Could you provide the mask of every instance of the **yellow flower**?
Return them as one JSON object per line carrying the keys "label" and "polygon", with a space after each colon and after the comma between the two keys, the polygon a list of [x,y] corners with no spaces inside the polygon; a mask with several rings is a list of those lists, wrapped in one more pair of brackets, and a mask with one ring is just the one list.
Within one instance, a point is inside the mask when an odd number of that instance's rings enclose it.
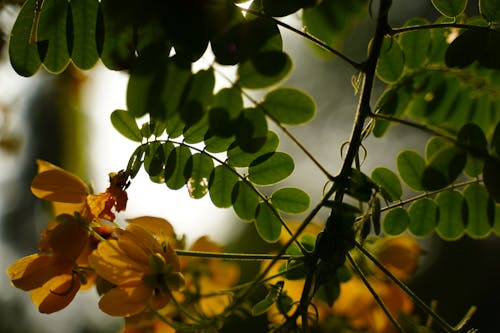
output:
{"label": "yellow flower", "polygon": [[50,313],[61,310],[69,304],[80,288],[81,284],[80,279],[85,280],[85,274],[76,269],[76,262],[87,245],[89,234],[86,228],[74,216],[63,214],[56,219],[56,224],[47,236],[46,244],[52,253],[44,254],[35,254],[22,258],[9,267],[7,272],[14,286],[26,291],[30,291],[32,300],[42,313]]}
{"label": "yellow flower", "polygon": [[150,309],[160,309],[168,303],[171,291],[181,289],[184,283],[182,276],[179,272],[180,266],[179,260],[173,248],[167,243],[162,244],[149,233],[138,225],[130,223],[125,230],[117,230],[117,238],[100,243],[97,248],[89,257],[89,263],[98,275],[116,286],[106,292],[98,303],[102,311],[113,316],[130,316]]}

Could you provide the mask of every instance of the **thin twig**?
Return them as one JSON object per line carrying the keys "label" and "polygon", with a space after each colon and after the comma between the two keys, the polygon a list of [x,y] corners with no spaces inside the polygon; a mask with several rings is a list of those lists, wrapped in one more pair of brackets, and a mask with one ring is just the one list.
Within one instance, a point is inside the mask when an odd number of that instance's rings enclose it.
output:
{"label": "thin twig", "polygon": [[[277,255],[265,254],[258,254],[236,253],[207,252],[201,251],[193,251],[181,250],[175,249],[177,255],[182,256],[188,257],[207,258],[212,258],[233,260],[248,261],[254,261],[273,260]],[[302,255],[298,256],[292,255],[283,255],[277,260],[299,260],[305,258]]]}
{"label": "thin twig", "polygon": [[394,28],[389,31],[388,34],[393,36],[399,34],[412,31],[425,30],[434,29],[451,28],[455,28],[473,30],[487,32],[491,32],[500,33],[500,31],[489,28],[491,27],[456,23],[436,23],[438,24],[417,25],[398,28]]}

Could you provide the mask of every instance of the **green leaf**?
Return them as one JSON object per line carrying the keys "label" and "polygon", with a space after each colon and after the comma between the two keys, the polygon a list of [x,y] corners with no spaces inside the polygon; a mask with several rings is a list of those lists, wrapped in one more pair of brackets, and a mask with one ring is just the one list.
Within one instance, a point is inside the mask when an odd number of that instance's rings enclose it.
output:
{"label": "green leaf", "polygon": [[185,146],[181,145],[173,150],[168,157],[167,162],[165,166],[165,179],[167,186],[171,189],[176,190],[182,188],[186,183],[189,177],[185,175],[191,173],[190,170],[186,170],[187,163],[191,157],[191,152],[189,148]]}
{"label": "green leaf", "polygon": [[455,17],[462,13],[465,9],[467,4],[467,0],[432,0],[432,2],[435,8],[442,14],[449,17]]}
{"label": "green leaf", "polygon": [[35,16],[35,5],[38,0],[27,0],[22,7],[13,26],[9,43],[9,59],[14,70],[20,75],[26,77],[34,75],[38,70],[41,64],[36,41],[36,34],[38,22]]}
{"label": "green leaf", "polygon": [[447,66],[463,68],[471,64],[477,60],[482,66],[493,69],[500,69],[500,35],[498,32],[492,31],[487,32],[474,30],[466,30],[451,43],[446,51],[445,60]]}
{"label": "green leaf", "polygon": [[210,197],[215,206],[219,208],[226,208],[231,207],[232,203],[232,193],[234,187],[238,181],[238,177],[229,169],[223,165],[219,165],[212,171],[209,183],[209,191]]}
{"label": "green leaf", "polygon": [[382,226],[384,231],[387,235],[394,236],[400,235],[402,233],[407,229],[410,223],[410,218],[407,211],[401,207],[397,207],[389,211],[385,216],[383,220]]}
{"label": "green leaf", "polygon": [[273,152],[261,156],[251,163],[248,169],[248,178],[254,183],[260,185],[270,185],[278,182],[288,177],[294,171],[294,161],[288,154],[281,152]]}
{"label": "green leaf", "polygon": [[371,174],[371,178],[375,183],[381,187],[383,192],[387,194],[390,201],[400,200],[402,195],[402,188],[399,179],[394,172],[389,169],[383,167],[379,167],[374,169]]}
{"label": "green leaf", "polygon": [[142,145],[139,145],[133,153],[130,158],[126,169],[127,173],[132,179],[135,178],[141,167],[143,162],[142,159],[146,151],[146,146]]}
{"label": "green leaf", "polygon": [[278,299],[280,295],[283,288],[284,282],[280,281],[274,285],[270,285],[270,288],[267,295],[266,295],[264,299],[255,304],[252,308],[252,315],[255,316],[259,316],[265,313]]}
{"label": "green leaf", "polygon": [[457,142],[468,152],[467,157],[467,163],[464,171],[471,177],[476,177],[481,174],[484,164],[483,158],[488,154],[487,143],[486,136],[480,127],[475,124],[469,123],[462,127],[457,135]]}
{"label": "green leaf", "polygon": [[496,125],[492,138],[491,143],[491,148],[494,154],[496,154],[496,158],[500,158],[500,123],[499,121]]}
{"label": "green leaf", "polygon": [[61,73],[68,65],[70,60],[67,36],[67,16],[69,3],[65,0],[44,0],[42,6],[38,28],[37,40],[44,47],[39,47],[40,58],[48,71],[55,74]]}
{"label": "green leaf", "polygon": [[71,57],[74,64],[80,69],[85,70],[92,68],[96,63],[99,57],[97,49],[96,37],[97,25],[97,20],[99,8],[99,4],[98,0],[73,0],[70,2],[73,32],[73,47],[71,51]]}
{"label": "green leaf", "polygon": [[463,150],[462,150],[453,146],[451,147],[446,147],[442,149],[433,156],[424,170],[422,174],[422,183],[425,190],[437,190],[445,187],[450,184],[460,175],[464,168],[466,163],[466,155]]}
{"label": "green leaf", "polygon": [[375,235],[379,235],[380,233],[380,227],[381,208],[380,199],[379,197],[375,197],[373,203],[372,207],[371,205],[370,219],[372,223]]}
{"label": "green leaf", "polygon": [[491,21],[500,22],[500,1],[498,0],[479,0],[479,7],[481,15],[491,22]]}
{"label": "green leaf", "polygon": [[[134,35],[134,31],[132,23],[127,18],[117,14],[117,9],[124,8],[123,2],[119,0],[101,0],[102,21],[103,36],[97,38],[102,38],[102,45],[101,60],[108,69],[115,70],[121,70],[129,68],[135,58]],[[100,31],[98,27],[98,36]]]}
{"label": "green leaf", "polygon": [[263,111],[259,109],[250,108],[243,111],[237,121],[235,131],[237,145],[243,150],[247,152],[254,153],[261,149],[267,140],[268,130],[267,122]]}
{"label": "green leaf", "polygon": [[440,151],[445,148],[451,147],[452,146],[450,142],[445,139],[441,137],[433,137],[428,140],[428,141],[426,145],[425,150],[426,161],[428,162]]}
{"label": "green leaf", "polygon": [[281,51],[264,51],[254,55],[249,59],[239,65],[238,70],[238,84],[245,88],[254,89],[266,88],[279,82],[285,78],[291,70],[292,66],[292,61],[289,55]]}
{"label": "green leaf", "polygon": [[206,147],[205,145],[205,150],[212,153],[219,153],[227,151],[232,144],[234,144],[235,140],[233,137],[222,137],[215,135],[209,131],[208,131],[205,136],[204,140]]}
{"label": "green leaf", "polygon": [[297,11],[302,8],[305,2],[302,0],[262,0],[262,5],[264,13],[270,16],[277,17],[283,17],[291,14]]}
{"label": "green leaf", "polygon": [[215,83],[215,78],[213,70],[212,68],[205,70],[200,70],[192,76],[185,91],[180,109],[181,118],[185,122],[187,127],[190,127],[200,121],[207,109],[207,105],[211,104],[213,97],[213,91]]}
{"label": "green leaf", "polygon": [[306,123],[310,121],[314,118],[316,110],[315,104],[311,97],[299,90],[294,88],[278,88],[268,93],[261,105],[266,111],[280,123],[292,125],[298,125]]}
{"label": "green leaf", "polygon": [[382,44],[380,56],[377,63],[376,72],[377,76],[383,81],[387,83],[392,83],[397,81],[401,76],[403,72],[405,63],[404,55],[402,50],[397,39],[385,37]]}
{"label": "green leaf", "polygon": [[259,204],[259,197],[255,191],[251,187],[247,182],[243,181],[238,181],[238,183],[234,186],[232,195],[233,207],[235,212],[239,218],[245,221],[249,221],[254,220],[257,212],[257,207]]}
{"label": "green leaf", "polygon": [[209,156],[199,153],[197,153],[190,156],[186,164],[185,170],[190,171],[190,174],[186,174],[187,180],[187,185],[188,191],[190,196],[195,199],[199,199],[203,197],[208,193],[208,189],[209,181],[211,173],[214,168],[213,160]]}
{"label": "green leaf", "polygon": [[243,102],[240,90],[235,87],[223,88],[215,95],[209,114],[209,123],[211,132],[218,136],[225,137],[232,137],[235,133],[235,126],[240,115],[243,109]]}
{"label": "green leaf", "polygon": [[488,211],[492,207],[491,201],[485,188],[479,184],[471,184],[464,189],[463,194],[466,201],[468,210],[466,233],[472,238],[477,239],[487,237],[491,230],[490,217]]}
{"label": "green leaf", "polygon": [[416,201],[411,204],[408,210],[408,213],[410,217],[409,229],[414,235],[418,237],[422,237],[430,235],[434,230],[436,226],[438,216],[438,212],[436,204],[432,200],[425,198]]}
{"label": "green leaf", "polygon": [[263,202],[258,205],[255,226],[257,231],[263,240],[267,242],[272,243],[277,242],[281,234],[281,229],[282,227],[280,219],[277,217],[267,203]]}
{"label": "green leaf", "polygon": [[[401,34],[400,41],[404,55],[405,63],[406,68],[417,69],[423,66],[426,61],[431,42],[431,30],[420,30],[416,31],[412,31]],[[425,25],[430,23],[428,20],[419,18],[413,18],[406,22],[405,26]]]}
{"label": "green leaf", "polygon": [[465,227],[465,218],[464,214],[465,202],[461,193],[453,190],[449,190],[440,193],[436,196],[435,201],[438,206],[439,214],[438,223],[436,229],[437,234],[444,240],[457,240],[463,235]]}
{"label": "green leaf", "polygon": [[191,69],[191,64],[186,64],[184,60],[176,56],[167,60],[166,61],[166,74],[164,74],[163,85],[161,90],[161,100],[164,107],[163,113],[158,115],[162,119],[171,118],[174,114],[178,116],[178,109],[185,91],[192,76]]}
{"label": "green leaf", "polygon": [[164,153],[164,150],[161,143],[157,141],[150,143],[147,147],[145,154],[144,163],[144,167],[150,177],[154,177],[159,175],[162,173],[165,162],[166,157]]}
{"label": "green leaf", "polygon": [[[405,111],[413,96],[410,90],[405,86],[396,89],[390,86],[382,95],[377,102],[376,109],[379,113],[392,116],[397,118],[404,114]],[[391,122],[386,120],[381,119],[377,119],[373,129],[373,133],[375,137],[379,137],[383,136],[391,124]]]}
{"label": "green leaf", "polygon": [[491,197],[495,202],[500,203],[500,160],[492,158],[487,158],[484,164],[483,172],[483,176],[484,184],[489,193]]}
{"label": "green leaf", "polygon": [[423,172],[425,167],[425,161],[419,154],[414,151],[410,150],[405,150],[398,155],[397,160],[397,168],[400,175],[404,182],[411,188],[417,191],[423,191],[423,186],[421,181]]}
{"label": "green leaf", "polygon": [[279,139],[278,135],[274,132],[268,131],[267,137],[265,142],[263,146],[258,150],[254,153],[250,153],[243,150],[235,143],[232,144],[227,151],[228,160],[228,164],[235,167],[248,167],[252,161],[265,154],[268,153],[274,152],[277,148],[279,144]]}
{"label": "green leaf", "polygon": [[282,188],[274,192],[271,197],[271,201],[274,207],[279,210],[285,213],[294,214],[299,214],[304,212],[308,209],[310,204],[310,200],[309,195],[302,190],[298,188],[286,187],[287,188]]}
{"label": "green leaf", "polygon": [[110,116],[113,127],[121,134],[127,138],[133,141],[141,142],[143,138],[140,130],[133,116],[128,111],[124,110],[114,110]]}

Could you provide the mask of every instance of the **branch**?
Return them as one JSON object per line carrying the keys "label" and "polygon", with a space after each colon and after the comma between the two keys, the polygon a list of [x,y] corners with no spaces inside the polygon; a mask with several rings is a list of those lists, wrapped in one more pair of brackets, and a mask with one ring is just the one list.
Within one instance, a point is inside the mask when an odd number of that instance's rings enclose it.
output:
{"label": "branch", "polygon": [[[271,260],[275,259],[276,255],[266,254],[257,254],[235,253],[207,252],[201,251],[191,251],[181,250],[175,249],[177,255],[181,256],[203,258],[212,258],[233,260],[250,261],[256,261]],[[305,256],[286,255],[282,255],[278,260],[294,260],[303,259]]]}
{"label": "branch", "polygon": [[491,32],[500,33],[500,31],[495,30],[485,26],[479,26],[466,24],[454,23],[436,23],[438,24],[417,25],[391,29],[388,34],[392,36],[403,33],[413,31],[433,29],[451,28],[455,28],[473,30],[485,32]]}

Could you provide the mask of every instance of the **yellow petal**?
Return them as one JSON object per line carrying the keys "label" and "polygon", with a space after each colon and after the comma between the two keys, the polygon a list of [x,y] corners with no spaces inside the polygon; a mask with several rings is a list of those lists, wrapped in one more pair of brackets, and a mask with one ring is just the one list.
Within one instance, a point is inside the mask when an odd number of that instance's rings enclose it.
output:
{"label": "yellow petal", "polygon": [[116,287],[107,292],[101,299],[99,303],[99,306],[102,311],[112,316],[116,316],[127,317],[141,312],[145,310],[149,300],[153,294],[153,290],[144,286],[141,284],[124,287]]}
{"label": "yellow petal", "polygon": [[401,280],[408,280],[416,269],[422,251],[418,243],[414,238],[407,236],[399,236],[401,237],[388,238],[384,239],[377,255],[378,260],[393,274]]}
{"label": "yellow petal", "polygon": [[50,232],[48,241],[54,253],[69,261],[76,261],[76,260],[85,248],[88,241],[89,233],[74,216],[65,214],[59,216],[56,218],[58,225]]}
{"label": "yellow petal", "polygon": [[34,195],[39,198],[51,201],[70,203],[83,203],[87,194],[87,188],[84,182],[74,175],[60,168],[45,161],[38,160],[39,172],[35,177],[31,185],[31,190]]}
{"label": "yellow petal", "polygon": [[70,273],[68,274],[59,275],[53,278],[41,287],[36,289],[31,292],[31,297],[33,302],[39,309],[40,313],[52,313],[60,310],[66,307],[74,298],[80,287],[80,283],[77,277]]}
{"label": "yellow petal", "polygon": [[172,244],[172,245],[176,243],[176,236],[173,228],[171,224],[166,220],[162,218],[155,217],[149,216],[143,216],[132,219],[128,219],[127,222],[131,224],[135,224],[139,226],[151,234],[157,239],[159,243],[163,242]]}

